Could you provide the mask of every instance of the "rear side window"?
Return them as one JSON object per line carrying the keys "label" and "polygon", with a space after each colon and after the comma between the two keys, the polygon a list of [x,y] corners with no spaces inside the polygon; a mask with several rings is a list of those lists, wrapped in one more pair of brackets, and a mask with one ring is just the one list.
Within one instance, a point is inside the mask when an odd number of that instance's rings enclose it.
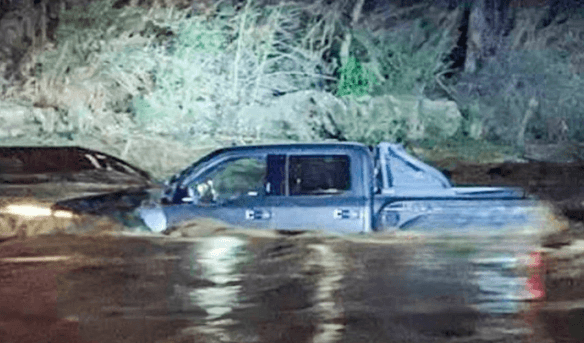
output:
{"label": "rear side window", "polygon": [[339,194],[350,189],[350,161],[348,156],[344,155],[329,155],[325,156],[315,155],[295,155],[289,156],[289,175],[288,179],[290,192],[289,195],[316,195]]}

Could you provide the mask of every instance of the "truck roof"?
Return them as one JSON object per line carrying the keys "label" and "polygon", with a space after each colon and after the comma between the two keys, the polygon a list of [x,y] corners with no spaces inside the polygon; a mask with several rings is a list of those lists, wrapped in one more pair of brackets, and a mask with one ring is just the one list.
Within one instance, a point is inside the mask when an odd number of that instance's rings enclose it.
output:
{"label": "truck roof", "polygon": [[364,148],[369,149],[368,146],[361,143],[353,142],[329,142],[307,143],[298,143],[295,142],[291,143],[274,143],[266,144],[250,145],[236,146],[221,148],[214,152],[223,151],[237,150],[242,151],[248,150],[267,149],[281,149],[285,150],[290,149],[297,149],[308,148],[312,149],[317,148],[322,148],[329,149],[333,147],[345,148],[349,148],[353,147],[361,149]]}
{"label": "truck roof", "polygon": [[284,153],[291,150],[309,150],[312,152],[324,151],[337,148],[339,149],[348,150],[370,151],[368,146],[357,142],[320,142],[318,143],[278,143],[272,144],[250,145],[226,147],[215,150],[207,155],[198,160],[178,174],[175,175],[168,181],[172,183],[180,180],[187,174],[199,165],[211,159],[220,154],[231,152],[250,152],[273,151],[275,154],[279,152]]}

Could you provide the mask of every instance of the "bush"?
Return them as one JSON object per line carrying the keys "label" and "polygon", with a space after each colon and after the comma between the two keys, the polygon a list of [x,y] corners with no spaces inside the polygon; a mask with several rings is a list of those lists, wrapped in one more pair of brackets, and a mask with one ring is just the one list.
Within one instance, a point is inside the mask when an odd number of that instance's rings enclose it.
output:
{"label": "bush", "polygon": [[184,18],[174,23],[173,30],[177,36],[168,43],[173,48],[151,47],[140,52],[141,58],[150,60],[155,66],[150,71],[155,81],[153,89],[134,99],[132,106],[137,119],[150,130],[157,130],[178,135],[217,136],[230,136],[236,138],[247,136],[258,136],[269,117],[241,116],[241,109],[246,106],[269,102],[274,93],[286,93],[312,88],[322,76],[315,72],[321,67],[321,59],[301,47],[301,43],[289,29],[297,27],[300,19],[298,8],[293,6],[279,6],[254,8],[249,1],[240,12],[234,14],[228,7],[221,9],[216,17],[209,20],[199,17]]}
{"label": "bush", "polygon": [[327,69],[318,56],[304,46],[301,36],[304,29],[301,7],[284,5],[258,8],[250,1],[237,13],[228,5],[220,7],[214,17],[189,15],[187,10],[165,9],[113,8],[114,0],[105,0],[74,8],[61,13],[56,46],[35,57],[30,63],[28,79],[21,87],[12,89],[9,95],[25,99],[40,106],[57,108],[63,121],[80,123],[73,131],[97,129],[104,131],[119,118],[132,116],[135,122],[148,131],[171,134],[189,139],[193,136],[248,136],[255,133],[267,118],[243,117],[238,116],[239,108],[251,104],[268,102],[275,93],[286,93],[312,88],[327,76],[319,72]]}
{"label": "bush", "polygon": [[448,63],[444,62],[453,45],[453,41],[445,31],[440,31],[424,20],[417,20],[412,24],[406,27],[380,31],[375,33],[363,30],[354,31],[354,38],[356,42],[353,46],[361,64],[376,76],[377,81],[372,91],[372,95],[395,94],[419,95],[427,91],[431,91],[438,87],[436,83],[436,77],[448,70]]}
{"label": "bush", "polygon": [[[147,19],[145,10],[128,8],[124,9],[114,9],[112,0],[105,0],[82,6],[76,6],[60,13],[60,23],[56,30],[56,44],[48,43],[40,54],[32,54],[32,58],[27,65],[23,65],[26,78],[22,84],[10,87],[6,92],[8,97],[24,99],[38,107],[57,109],[58,117],[55,123],[65,123],[70,133],[97,130],[107,131],[127,119],[117,113],[117,108],[127,109],[127,100],[149,84],[149,75],[139,72],[144,65],[131,60],[127,61],[113,60],[108,62],[105,56],[114,55],[121,50],[141,48],[150,43],[155,35],[141,37],[140,32]],[[132,63],[135,70],[131,77],[119,78],[115,68],[124,63]]]}
{"label": "bush", "polygon": [[340,96],[350,95],[361,96],[369,94],[373,87],[379,83],[371,71],[365,68],[359,63],[355,57],[350,57],[345,65],[340,68],[339,73],[340,77],[337,91],[337,95]]}
{"label": "bush", "polygon": [[527,138],[533,138],[533,129],[530,136],[530,128],[544,125],[547,118],[560,117],[565,117],[573,124],[570,128],[570,135],[574,138],[584,129],[579,108],[584,105],[584,82],[576,75],[571,72],[567,58],[558,52],[537,50],[539,51],[502,51],[490,59],[474,74],[462,76],[456,87],[462,106],[479,106],[482,110],[481,116],[487,133],[487,138],[504,143],[514,143],[521,128],[523,118],[527,110],[531,99],[535,99],[539,104],[537,113],[532,121],[528,123]]}
{"label": "bush", "polygon": [[[63,12],[56,36],[58,40],[54,49],[48,49],[31,63],[29,78],[20,90],[12,92],[46,108],[56,108],[56,113],[72,132],[92,130],[110,132],[110,125],[119,124],[123,129],[134,128],[132,121],[146,131],[170,135],[192,142],[194,136],[201,139],[227,137],[241,141],[244,137],[262,140],[275,116],[269,111],[247,111],[243,109],[267,108],[282,96],[318,88],[324,79],[337,81],[329,75],[334,59],[329,64],[323,61],[323,53],[332,54],[335,38],[340,32],[340,22],[336,15],[326,20],[309,17],[307,7],[284,5],[257,7],[250,0],[237,12],[227,5],[220,5],[213,16],[188,16],[188,11],[172,9],[113,8],[114,0],[104,0]],[[423,21],[418,21],[412,27],[394,31],[383,31],[378,35],[361,32],[354,32],[351,56],[347,63],[338,69],[337,95],[361,97],[368,94],[415,93],[433,87],[436,75],[446,68],[441,59],[448,41],[447,36],[435,31]],[[317,123],[315,139],[332,138],[374,142],[382,140],[399,140],[409,138],[407,118],[408,113],[390,113],[373,105],[354,105],[341,114],[328,113],[342,132],[326,132]],[[305,112],[296,108],[294,119]],[[297,119],[311,121],[309,112],[306,117]],[[303,139],[302,133],[289,136]]]}

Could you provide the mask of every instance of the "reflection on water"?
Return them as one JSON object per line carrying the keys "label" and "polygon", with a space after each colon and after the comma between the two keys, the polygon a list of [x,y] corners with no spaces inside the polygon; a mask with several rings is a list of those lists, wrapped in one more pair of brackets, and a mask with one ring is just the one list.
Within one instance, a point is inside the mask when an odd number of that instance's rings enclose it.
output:
{"label": "reflection on water", "polygon": [[[199,276],[213,282],[212,286],[195,288],[191,292],[195,304],[207,312],[204,324],[198,331],[211,334],[223,341],[276,342],[360,342],[366,336],[369,341],[382,342],[409,340],[420,342],[441,340],[477,335],[486,317],[515,314],[521,310],[525,298],[526,277],[517,272],[517,255],[529,247],[514,243],[513,250],[505,255],[498,248],[500,241],[444,240],[422,240],[398,245],[392,240],[362,243],[348,239],[303,236],[261,240],[220,236],[197,241],[193,262],[200,270]],[[511,336],[526,332],[510,330]]]}
{"label": "reflection on water", "polygon": [[[80,316],[84,321],[80,329],[107,336],[108,327],[94,323],[113,321],[112,310],[117,317],[116,322],[139,323],[141,317],[145,327],[179,320],[183,326],[176,337],[176,341],[187,340],[218,342],[451,342],[464,339],[518,341],[526,332],[523,324],[512,316],[522,309],[527,274],[518,269],[516,255],[529,247],[513,243],[514,248],[500,247],[500,241],[482,241],[409,239],[376,237],[372,239],[330,237],[306,234],[297,236],[247,236],[241,233],[230,235],[224,233],[216,236],[178,240],[156,245],[155,254],[149,252],[139,259],[127,259],[121,266],[82,271],[93,278],[85,280],[77,273],[71,287],[79,287],[79,293],[85,292],[83,287],[96,283],[96,272],[108,274],[106,281],[125,289],[122,298],[108,298],[109,293],[99,292],[99,302],[110,305],[95,308]],[[149,341],[144,327],[136,331],[140,339],[126,341]],[[503,324],[492,324],[498,318],[506,318]],[[80,299],[68,299],[75,304]],[[92,307],[97,301],[89,299]]]}
{"label": "reflection on water", "polygon": [[312,244],[307,247],[312,250],[312,258],[307,259],[305,266],[308,270],[315,268],[321,268],[322,275],[316,283],[316,288],[313,301],[315,304],[315,311],[319,318],[318,325],[316,329],[316,333],[313,339],[315,343],[335,342],[341,337],[344,326],[342,323],[345,313],[341,299],[337,295],[340,291],[342,286],[341,282],[346,272],[345,267],[346,264],[341,255],[335,253],[330,246],[322,244]]}
{"label": "reflection on water", "polygon": [[208,312],[207,320],[214,320],[230,312],[237,301],[240,285],[232,285],[230,284],[239,281],[241,276],[237,272],[237,266],[241,260],[246,242],[240,238],[224,236],[206,238],[196,244],[196,251],[199,252],[197,261],[202,267],[202,277],[214,283],[213,286],[195,289],[191,293],[193,302],[197,304]]}
{"label": "reflection on water", "polygon": [[477,307],[481,312],[497,314],[500,313],[515,313],[519,311],[524,300],[529,300],[526,289],[527,277],[518,276],[514,272],[517,258],[512,257],[502,257],[497,259],[483,260],[478,260],[474,261],[477,269],[475,272],[475,282],[479,285],[480,291],[477,300]]}

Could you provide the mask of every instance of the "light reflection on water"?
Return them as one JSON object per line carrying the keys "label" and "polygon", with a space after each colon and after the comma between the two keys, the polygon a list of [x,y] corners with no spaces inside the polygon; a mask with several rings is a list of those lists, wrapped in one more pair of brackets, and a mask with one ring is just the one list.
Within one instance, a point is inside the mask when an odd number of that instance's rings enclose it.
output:
{"label": "light reflection on water", "polygon": [[[481,316],[513,314],[521,311],[525,295],[526,277],[516,273],[516,254],[530,247],[514,245],[515,252],[505,254],[497,250],[488,250],[501,242],[484,240],[479,242],[455,240],[427,241],[403,245],[365,244],[332,238],[284,238],[252,244],[247,237],[217,236],[199,239],[194,245],[191,258],[192,270],[198,270],[198,277],[211,281],[211,285],[194,287],[189,290],[191,306],[198,306],[206,311],[206,316],[196,330],[221,341],[300,341],[321,342],[354,341],[347,331],[369,331],[368,325],[382,325],[374,329],[383,331],[380,340],[389,339],[397,330],[405,337],[419,341],[431,340],[434,335],[470,335],[477,332]],[[353,324],[365,313],[371,324]],[[296,337],[291,331],[304,332]]]}
{"label": "light reflection on water", "polygon": [[312,244],[307,247],[313,251],[314,259],[308,259],[305,266],[310,269],[312,267],[322,267],[322,275],[317,282],[315,295],[313,300],[315,304],[315,310],[320,318],[315,337],[313,338],[313,342],[317,343],[336,342],[342,335],[344,325],[340,324],[345,314],[342,302],[335,295],[340,291],[342,286],[341,282],[346,272],[346,263],[343,257],[335,252],[330,246],[322,244]]}
{"label": "light reflection on water", "polygon": [[246,243],[243,239],[227,236],[205,238],[194,245],[198,256],[197,261],[202,267],[202,277],[214,283],[216,285],[208,287],[195,289],[190,292],[193,301],[208,312],[207,320],[214,320],[230,312],[237,302],[241,285],[230,285],[230,283],[240,281],[241,277],[237,272],[237,267],[241,262],[244,255],[243,249]]}
{"label": "light reflection on water", "polygon": [[[157,253],[166,258],[157,260],[152,257],[129,259],[118,267],[83,271],[71,275],[78,294],[86,294],[86,288],[96,284],[96,273],[103,273],[101,283],[124,283],[124,297],[116,299],[103,295],[98,302],[120,304],[113,307],[109,305],[79,314],[82,329],[92,334],[107,332],[108,327],[124,320],[139,325],[142,316],[153,323],[182,319],[185,323],[178,334],[196,341],[223,342],[391,342],[400,341],[423,342],[452,342],[452,337],[480,339],[484,331],[492,328],[494,324],[485,324],[485,316],[512,314],[522,310],[521,292],[526,282],[524,273],[517,269],[517,255],[529,249],[529,244],[483,240],[406,238],[377,236],[335,237],[313,234],[294,236],[256,236],[224,231],[214,236],[183,238],[155,246]],[[507,325],[508,332],[495,337],[503,342],[509,334],[517,336],[514,323]],[[73,304],[80,302],[79,298],[70,298]],[[89,299],[88,304],[96,306],[97,301]],[[135,249],[128,248],[128,254],[136,254]]]}

